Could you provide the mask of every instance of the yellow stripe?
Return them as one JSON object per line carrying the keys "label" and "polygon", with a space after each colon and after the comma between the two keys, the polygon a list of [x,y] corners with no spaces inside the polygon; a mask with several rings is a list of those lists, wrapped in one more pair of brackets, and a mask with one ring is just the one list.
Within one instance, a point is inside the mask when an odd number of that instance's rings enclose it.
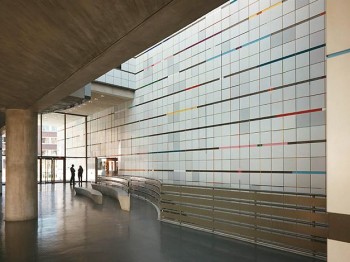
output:
{"label": "yellow stripe", "polygon": [[280,2],[279,2],[271,6],[260,11],[259,12],[248,17],[248,19],[251,19],[257,16],[258,16],[258,13],[260,13],[259,15],[271,9],[280,5],[284,2],[282,1]]}
{"label": "yellow stripe", "polygon": [[166,115],[170,115],[183,112],[195,109],[198,107],[196,106],[194,107],[188,108],[179,110],[172,112],[167,113]]}

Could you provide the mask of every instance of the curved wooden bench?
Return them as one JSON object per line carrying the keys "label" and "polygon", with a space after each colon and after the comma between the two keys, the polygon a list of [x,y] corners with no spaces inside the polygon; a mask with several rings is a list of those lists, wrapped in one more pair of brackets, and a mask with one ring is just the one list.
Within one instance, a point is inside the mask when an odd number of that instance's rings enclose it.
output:
{"label": "curved wooden bench", "polygon": [[91,184],[92,188],[100,192],[105,195],[107,195],[116,199],[119,201],[121,209],[126,211],[130,211],[130,194],[126,192],[122,189],[106,185],[96,184]]}
{"label": "curved wooden bench", "polygon": [[87,197],[91,199],[97,204],[102,204],[103,200],[103,196],[102,196],[101,192],[98,191],[90,188],[77,187],[73,188],[75,189],[76,194],[82,195]]}

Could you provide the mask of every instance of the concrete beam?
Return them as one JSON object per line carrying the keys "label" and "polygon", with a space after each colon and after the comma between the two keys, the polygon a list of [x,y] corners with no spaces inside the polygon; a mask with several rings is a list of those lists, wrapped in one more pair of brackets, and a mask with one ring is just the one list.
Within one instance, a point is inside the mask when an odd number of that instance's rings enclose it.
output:
{"label": "concrete beam", "polygon": [[127,99],[125,100],[133,99],[134,97],[134,92],[136,92],[132,89],[122,87],[114,86],[102,83],[96,82],[92,82],[91,85],[91,90],[92,92],[96,92],[102,94],[112,95],[122,99]]}
{"label": "concrete beam", "polygon": [[103,51],[81,67],[68,77],[59,83],[46,94],[34,103],[30,108],[33,110],[40,111],[68,95],[110,70],[114,67],[122,63],[151,46],[204,15],[226,1],[222,0],[212,0],[208,1],[198,0],[173,0],[165,5],[156,12],[147,18]]}

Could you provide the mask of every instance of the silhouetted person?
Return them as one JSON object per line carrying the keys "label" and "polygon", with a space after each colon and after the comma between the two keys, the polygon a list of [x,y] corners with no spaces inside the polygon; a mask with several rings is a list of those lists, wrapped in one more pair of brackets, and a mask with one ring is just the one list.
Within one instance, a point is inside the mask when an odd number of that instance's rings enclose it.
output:
{"label": "silhouetted person", "polygon": [[78,175],[79,185],[82,185],[82,179],[83,169],[81,165],[80,165],[78,169]]}
{"label": "silhouetted person", "polygon": [[70,169],[71,173],[70,185],[73,185],[71,184],[75,185],[75,172],[74,165],[73,163]]}

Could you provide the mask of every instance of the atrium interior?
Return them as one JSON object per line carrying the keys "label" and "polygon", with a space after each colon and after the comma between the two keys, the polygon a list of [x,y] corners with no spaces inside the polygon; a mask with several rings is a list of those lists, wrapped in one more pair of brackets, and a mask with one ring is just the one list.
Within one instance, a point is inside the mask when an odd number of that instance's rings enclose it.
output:
{"label": "atrium interior", "polygon": [[[151,1],[141,0],[132,2],[110,1],[100,5],[79,1],[71,4],[58,2],[29,4],[24,1],[4,6],[2,21],[9,18],[0,28],[7,42],[0,47],[5,62],[0,67],[0,77],[4,84],[0,89],[0,122],[1,231],[0,260],[9,261],[94,261],[98,260],[153,261],[347,261],[350,251],[349,155],[350,105],[347,101],[350,64],[350,38],[348,34],[350,2],[343,0],[210,0],[169,0]],[[82,181],[78,181],[78,167],[82,168]],[[29,14],[19,17],[24,10]]]}

